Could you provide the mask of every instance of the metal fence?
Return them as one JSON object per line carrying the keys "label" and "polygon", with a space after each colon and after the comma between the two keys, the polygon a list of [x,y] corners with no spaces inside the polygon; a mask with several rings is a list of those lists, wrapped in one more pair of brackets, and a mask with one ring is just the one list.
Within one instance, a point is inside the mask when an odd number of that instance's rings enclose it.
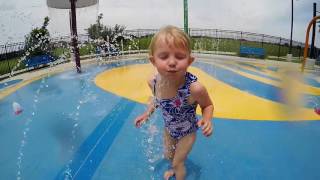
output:
{"label": "metal fence", "polygon": [[[270,59],[280,60],[284,60],[287,53],[288,53],[290,40],[285,38],[261,34],[239,31],[215,29],[190,29],[189,34],[192,40],[192,50],[209,52],[219,54],[228,54],[239,55],[240,46],[261,47],[266,50],[266,57]],[[0,45],[0,75],[10,73],[12,69],[18,61],[22,59],[26,51],[24,41],[19,43],[16,43]],[[137,29],[135,30],[126,30],[123,35],[131,38],[132,41],[135,42],[135,48],[132,50],[143,50],[147,48],[152,36],[159,30],[157,29]],[[299,60],[301,59],[304,46],[302,42],[293,41],[292,55]],[[53,44],[52,48],[56,48],[60,42],[60,44],[68,45],[70,42],[70,36],[64,36],[52,38],[50,42]],[[92,43],[93,41],[87,34],[78,36],[79,44],[88,43]]]}
{"label": "metal fence", "polygon": [[[189,34],[193,41],[193,50],[214,51],[212,52],[224,53],[228,52],[236,55],[239,54],[240,45],[244,45],[252,47],[256,47],[265,48],[267,56],[271,59],[280,60],[284,60],[284,57],[289,53],[289,48],[290,40],[282,37],[278,37],[264,34],[253,33],[249,32],[226,30],[216,29],[189,29]],[[133,35],[135,37],[140,38],[154,35],[158,30],[156,29],[139,29],[135,30],[129,30],[125,32],[129,35]],[[296,41],[292,41],[292,53],[295,58],[301,59],[304,47],[304,43]]]}
{"label": "metal fence", "polygon": [[[287,45],[290,43],[290,40],[282,37],[270,36],[270,35],[254,33],[249,32],[237,31],[230,30],[212,29],[196,29],[194,28],[189,30],[189,35],[192,37],[208,37],[216,39],[232,39],[237,40],[248,41],[266,43],[276,44]],[[142,37],[151,35],[155,34],[158,30],[159,29],[137,29],[135,30],[127,30],[126,29],[125,34],[129,35],[133,35],[137,37]],[[304,43],[296,41],[293,41],[292,44],[294,46],[304,46]]]}

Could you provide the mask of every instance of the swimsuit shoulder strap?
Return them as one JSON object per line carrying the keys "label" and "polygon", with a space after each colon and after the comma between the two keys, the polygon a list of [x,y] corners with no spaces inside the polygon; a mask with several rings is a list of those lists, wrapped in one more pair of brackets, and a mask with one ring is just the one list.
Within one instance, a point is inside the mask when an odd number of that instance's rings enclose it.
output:
{"label": "swimsuit shoulder strap", "polygon": [[190,87],[191,83],[196,82],[198,78],[194,75],[188,72],[186,74],[186,80],[185,87],[187,90],[189,96],[190,93]]}
{"label": "swimsuit shoulder strap", "polygon": [[155,74],[153,81],[153,90],[152,88],[153,92],[153,95],[156,96],[156,76]]}

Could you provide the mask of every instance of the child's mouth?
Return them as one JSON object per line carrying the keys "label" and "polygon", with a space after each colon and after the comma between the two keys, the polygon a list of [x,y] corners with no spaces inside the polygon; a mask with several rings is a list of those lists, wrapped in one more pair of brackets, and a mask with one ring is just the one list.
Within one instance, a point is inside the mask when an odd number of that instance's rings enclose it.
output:
{"label": "child's mouth", "polygon": [[167,72],[171,73],[175,73],[179,71],[175,70],[168,70]]}

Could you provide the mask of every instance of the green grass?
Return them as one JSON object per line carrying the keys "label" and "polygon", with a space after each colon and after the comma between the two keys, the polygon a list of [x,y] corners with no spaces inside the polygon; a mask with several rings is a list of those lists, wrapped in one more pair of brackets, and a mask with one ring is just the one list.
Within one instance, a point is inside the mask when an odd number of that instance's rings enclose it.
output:
{"label": "green grass", "polygon": [[131,41],[125,41],[123,44],[123,49],[124,51],[128,51],[129,49],[132,50],[144,50],[149,48],[149,45],[151,41],[152,37],[153,36],[147,36],[143,37],[134,39]]}
{"label": "green grass", "polygon": [[[192,40],[192,48],[195,50],[217,51],[234,52],[238,54],[239,55],[240,46],[240,42],[239,40],[229,39],[220,39],[205,37],[193,37]],[[289,47],[281,45],[269,43],[253,42],[245,41],[241,41],[241,45],[243,46],[254,47],[264,48],[266,53],[266,57],[269,56],[286,56],[289,50]],[[302,49],[298,48],[299,47],[294,47],[293,46],[292,51],[293,56],[302,56]]]}
{"label": "green grass", "polygon": [[69,49],[60,47],[57,47],[59,48],[55,48],[52,52],[52,54],[54,57],[58,57],[63,55],[64,54],[68,57],[70,57],[70,54]]}
{"label": "green grass", "polygon": [[95,46],[92,44],[84,44],[86,45],[82,45],[79,49],[80,56],[88,55],[90,54],[94,54],[95,52]]}
{"label": "green grass", "polygon": [[0,61],[0,75],[6,74],[11,72],[14,67],[15,71],[18,70],[25,68],[25,66],[22,62],[18,67],[18,63],[22,57],[18,57],[16,58],[10,59],[8,60]]}

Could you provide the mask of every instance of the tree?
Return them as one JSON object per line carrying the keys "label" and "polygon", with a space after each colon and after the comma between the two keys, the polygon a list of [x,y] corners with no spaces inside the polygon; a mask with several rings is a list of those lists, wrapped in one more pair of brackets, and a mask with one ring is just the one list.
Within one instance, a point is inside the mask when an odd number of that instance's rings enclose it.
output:
{"label": "tree", "polygon": [[113,27],[105,28],[105,31],[103,31],[103,38],[108,41],[112,44],[118,44],[122,41],[121,40],[125,39],[124,36],[125,26],[119,25],[117,24],[112,28]]}
{"label": "tree", "polygon": [[49,53],[50,39],[50,35],[48,30],[47,27],[49,23],[49,17],[45,17],[44,19],[43,26],[42,24],[41,28],[36,28],[31,31],[25,38],[25,48],[27,53],[26,54],[27,58],[34,56],[42,55],[45,54]]}
{"label": "tree", "polygon": [[101,12],[97,18],[96,24],[91,24],[90,26],[87,30],[88,34],[91,39],[98,39],[100,38],[103,31],[103,26],[100,21],[101,21],[102,17],[103,19],[103,15]]}
{"label": "tree", "polygon": [[101,12],[98,17],[96,23],[91,25],[90,26],[87,30],[88,33],[90,38],[94,40],[99,40],[99,43],[102,39],[105,42],[112,44],[116,46],[119,46],[120,42],[125,39],[124,32],[126,27],[125,26],[116,24],[114,27],[110,27],[104,26],[101,22],[102,17],[103,19],[103,15]]}

